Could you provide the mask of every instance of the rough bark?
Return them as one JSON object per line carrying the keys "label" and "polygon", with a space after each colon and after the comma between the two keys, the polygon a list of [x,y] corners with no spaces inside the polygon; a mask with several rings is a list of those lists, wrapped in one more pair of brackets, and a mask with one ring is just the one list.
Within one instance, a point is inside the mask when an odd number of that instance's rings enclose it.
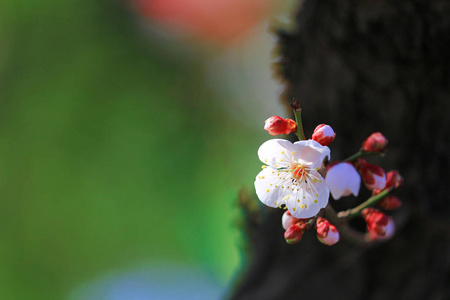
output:
{"label": "rough bark", "polygon": [[[292,32],[279,32],[280,58],[280,73],[286,84],[285,103],[296,97],[302,102],[305,131],[311,132],[317,124],[328,123],[335,129],[337,136],[331,147],[333,159],[345,158],[358,149],[366,136],[380,130],[390,141],[387,156],[369,161],[381,164],[386,170],[397,169],[405,176],[404,186],[397,194],[404,201],[404,207],[394,214],[398,227],[396,236],[388,242],[369,247],[359,247],[342,240],[331,248],[318,243],[313,231],[307,232],[299,244],[288,246],[284,240],[280,220],[282,212],[274,209],[263,211],[268,214],[260,218],[247,213],[247,233],[249,238],[248,267],[237,283],[231,299],[450,299],[450,157],[447,152],[450,148],[450,30],[450,2],[435,0],[401,1],[335,0],[306,0],[302,4],[296,19],[296,30]],[[356,203],[352,198],[331,203],[338,211]]]}

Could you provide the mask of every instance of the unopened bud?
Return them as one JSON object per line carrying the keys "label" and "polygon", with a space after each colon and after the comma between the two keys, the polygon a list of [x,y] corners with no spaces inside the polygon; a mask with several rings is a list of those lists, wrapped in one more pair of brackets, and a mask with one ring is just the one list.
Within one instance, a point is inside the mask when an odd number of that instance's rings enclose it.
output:
{"label": "unopened bud", "polygon": [[342,162],[330,166],[327,171],[325,182],[327,186],[330,190],[332,197],[337,200],[344,196],[352,195],[357,196],[359,192],[361,182],[361,178],[355,168],[351,163],[347,162]]}
{"label": "unopened bud", "polygon": [[297,223],[295,224],[290,226],[285,232],[284,237],[287,243],[292,244],[298,243],[301,239],[305,230],[305,228],[301,223]]}
{"label": "unopened bud", "polygon": [[399,188],[403,182],[403,178],[397,171],[393,170],[386,173],[386,184],[385,188],[396,187],[394,188]]}
{"label": "unopened bud", "polygon": [[390,172],[386,173],[386,183],[384,188],[382,189],[374,189],[372,192],[373,195],[376,195],[383,191],[385,189],[394,188],[392,187],[399,188],[403,182],[403,177],[396,171],[388,171]]}
{"label": "unopened bud", "polygon": [[375,231],[368,231],[370,240],[374,241],[377,240],[386,240],[391,239],[395,232],[395,223],[393,218],[389,216],[386,218],[388,219],[388,223],[384,226],[384,234],[380,234]]}
{"label": "unopened bud", "polygon": [[375,240],[388,239],[393,236],[395,229],[395,224],[393,218],[388,216],[381,212],[373,208],[367,208],[362,211],[362,215],[365,219],[367,223],[367,227],[370,239]]}
{"label": "unopened bud", "polygon": [[366,163],[361,166],[360,170],[361,176],[366,186],[369,190],[381,190],[385,188],[386,182],[386,175],[383,169],[377,165]]}
{"label": "unopened bud", "polygon": [[285,230],[286,230],[291,226],[296,223],[297,223],[302,220],[297,218],[296,218],[292,216],[288,210],[286,210],[282,217],[282,225]]}
{"label": "unopened bud", "polygon": [[264,128],[270,135],[274,135],[287,134],[294,132],[297,130],[297,125],[295,121],[291,119],[284,119],[278,116],[273,116],[271,117],[265,121],[265,125]]}
{"label": "unopened bud", "polygon": [[367,152],[382,152],[385,148],[388,142],[388,141],[384,136],[384,135],[379,132],[375,132],[377,133],[373,133],[364,141],[363,146],[363,150]]}
{"label": "unopened bud", "polygon": [[339,233],[335,226],[331,224],[330,224],[328,220],[322,218],[318,218],[316,225],[317,236],[318,240],[324,244],[325,244],[330,246],[335,244],[339,241],[340,237]]}
{"label": "unopened bud", "polygon": [[378,203],[380,207],[386,210],[394,210],[400,207],[402,204],[401,200],[397,197],[392,195],[389,195],[384,198]]}
{"label": "unopened bud", "polygon": [[315,129],[311,138],[319,143],[323,146],[328,146],[334,139],[336,134],[335,133],[331,126],[324,124],[319,124]]}

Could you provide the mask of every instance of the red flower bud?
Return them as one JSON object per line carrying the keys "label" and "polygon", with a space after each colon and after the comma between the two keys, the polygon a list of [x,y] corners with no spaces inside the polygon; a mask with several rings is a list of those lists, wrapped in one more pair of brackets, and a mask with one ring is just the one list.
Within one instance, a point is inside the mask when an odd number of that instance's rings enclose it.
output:
{"label": "red flower bud", "polygon": [[367,223],[367,227],[370,239],[373,240],[386,239],[390,238],[394,234],[395,228],[395,224],[392,217],[388,217],[383,213],[373,208],[367,208],[362,211],[362,215],[365,219]]}
{"label": "red flower bud", "polygon": [[296,223],[297,223],[302,220],[297,218],[296,218],[292,216],[288,210],[286,210],[282,217],[282,225],[285,230],[286,230],[291,226]]}
{"label": "red flower bud", "polygon": [[366,186],[369,190],[379,190],[384,189],[386,182],[386,175],[383,169],[377,165],[366,163],[361,166],[360,170],[361,176]]}
{"label": "red flower bud", "polygon": [[382,152],[385,148],[388,142],[388,140],[379,132],[375,132],[377,133],[373,133],[364,141],[363,146],[363,150],[367,152]]}
{"label": "red flower bud", "polygon": [[385,189],[392,187],[399,188],[403,182],[403,178],[397,171],[393,170],[394,171],[388,171],[390,172],[386,173],[386,184]]}
{"label": "red flower bud", "polygon": [[398,197],[391,195],[384,197],[379,203],[379,206],[384,209],[387,210],[393,210],[399,208],[402,204],[401,200]]}
{"label": "red flower bud", "polygon": [[403,182],[403,177],[396,171],[388,171],[390,172],[386,173],[386,183],[384,188],[382,189],[374,189],[372,192],[373,195],[376,195],[383,191],[384,189],[388,189],[393,187],[398,188],[400,187]]}
{"label": "red flower bud", "polygon": [[325,244],[330,246],[335,244],[339,241],[340,237],[339,233],[335,226],[329,223],[329,221],[323,218],[318,218],[316,224],[317,237],[319,241]]}
{"label": "red flower bud", "polygon": [[290,226],[285,232],[284,237],[287,243],[292,244],[298,243],[301,239],[305,230],[304,224],[300,223],[300,222]]}
{"label": "red flower bud", "polygon": [[271,117],[265,121],[265,125],[264,128],[270,135],[274,135],[287,134],[294,132],[297,130],[297,125],[295,121],[290,119],[284,119],[278,116],[273,116]]}
{"label": "red flower bud", "polygon": [[312,139],[318,142],[323,146],[328,146],[334,139],[336,134],[330,126],[325,124],[319,124],[315,129],[312,136]]}

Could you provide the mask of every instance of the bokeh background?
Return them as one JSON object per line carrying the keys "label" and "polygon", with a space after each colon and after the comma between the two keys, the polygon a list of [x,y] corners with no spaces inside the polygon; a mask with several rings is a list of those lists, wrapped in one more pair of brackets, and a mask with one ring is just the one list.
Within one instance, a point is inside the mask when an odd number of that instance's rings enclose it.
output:
{"label": "bokeh background", "polygon": [[289,25],[290,1],[256,0],[238,1],[176,0],[102,1],[75,0],[61,1],[14,0],[0,2],[0,299],[212,299],[224,296],[243,265],[237,193],[241,186],[251,187],[260,164],[255,154],[258,147],[268,136],[262,129],[264,119],[271,115],[284,115],[284,110],[277,100],[283,88],[273,76],[272,65],[276,58],[275,38],[270,28]]}

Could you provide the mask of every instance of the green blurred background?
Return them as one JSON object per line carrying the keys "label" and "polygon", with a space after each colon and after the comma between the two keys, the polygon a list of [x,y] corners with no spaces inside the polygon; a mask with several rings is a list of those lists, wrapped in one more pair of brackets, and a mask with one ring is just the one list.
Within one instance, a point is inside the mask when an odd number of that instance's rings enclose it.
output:
{"label": "green blurred background", "polygon": [[[272,43],[264,41],[262,47],[257,34],[270,35],[265,29],[219,44],[190,37],[178,40],[151,24],[151,17],[139,15],[139,10],[128,3],[113,1],[55,1],[14,0],[0,2],[0,299],[151,299],[151,290],[129,296],[123,290],[116,293],[107,286],[124,280],[142,282],[141,289],[150,288],[164,269],[174,281],[164,288],[171,289],[178,281],[190,278],[203,284],[209,278],[213,296],[223,294],[241,264],[240,249],[239,211],[236,205],[237,192],[241,186],[251,187],[260,164],[255,154],[258,147],[268,137],[261,129],[268,114],[277,114],[275,83],[269,81]],[[269,16],[270,9],[259,21]],[[133,290],[133,282],[127,290]]]}

